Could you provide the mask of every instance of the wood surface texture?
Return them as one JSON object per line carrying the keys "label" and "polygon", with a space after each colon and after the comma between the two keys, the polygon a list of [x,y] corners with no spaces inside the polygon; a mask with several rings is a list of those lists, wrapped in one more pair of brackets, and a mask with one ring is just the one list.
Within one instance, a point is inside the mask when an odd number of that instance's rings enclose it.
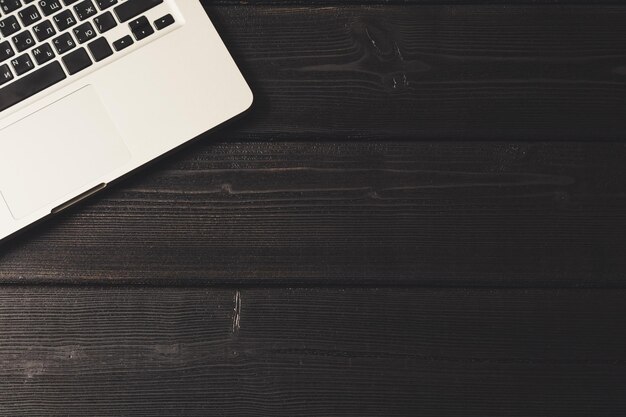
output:
{"label": "wood surface texture", "polygon": [[346,288],[292,289],[209,289],[118,287],[4,287],[0,292],[0,390],[5,395],[0,404],[0,413],[7,415],[47,415],[150,416],[405,416],[495,416],[616,416],[626,414],[626,397],[624,393],[626,304],[624,290],[553,290],[495,289],[458,290]]}
{"label": "wood surface texture", "polygon": [[6,282],[104,282],[158,284],[237,284],[398,284],[440,286],[623,286],[626,266],[624,232],[626,228],[626,144],[592,143],[325,143],[218,143],[207,140],[115,189],[8,244],[1,255],[0,278]]}
{"label": "wood surface texture", "polygon": [[238,131],[256,137],[293,140],[299,138],[318,140],[322,138],[431,140],[453,139],[496,140],[622,140],[626,131],[626,26],[626,7],[608,6],[424,6],[377,5],[369,6],[317,7],[284,6],[210,7],[209,12],[249,78],[256,94],[256,108],[240,125]]}
{"label": "wood surface texture", "polygon": [[203,2],[256,93],[256,104],[249,114],[114,186],[94,198],[0,245],[0,416],[277,416],[614,417],[626,415],[626,142],[626,7],[614,1],[510,1],[364,0],[208,0]]}

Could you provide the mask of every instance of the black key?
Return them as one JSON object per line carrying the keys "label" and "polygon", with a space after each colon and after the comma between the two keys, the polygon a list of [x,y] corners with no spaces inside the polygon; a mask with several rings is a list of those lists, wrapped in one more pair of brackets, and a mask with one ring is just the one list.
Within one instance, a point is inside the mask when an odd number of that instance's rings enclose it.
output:
{"label": "black key", "polygon": [[104,33],[116,26],[117,24],[111,12],[106,12],[101,15],[94,18],[94,23],[96,27],[100,33]]}
{"label": "black key", "polygon": [[38,10],[36,6],[32,5],[24,9],[19,11],[18,14],[24,26],[29,26],[34,23],[42,19],[42,17]]}
{"label": "black key", "polygon": [[20,56],[12,59],[11,63],[15,71],[18,76],[23,74],[29,71],[34,68],[34,64],[28,54],[24,54]]}
{"label": "black key", "polygon": [[41,65],[47,62],[55,57],[54,53],[51,46],[47,43],[46,43],[37,47],[32,50],[32,54],[37,64]]}
{"label": "black key", "polygon": [[63,31],[70,27],[78,23],[70,10],[66,10],[54,16],[53,19],[59,31]]}
{"label": "black key", "polygon": [[0,9],[6,14],[8,14],[22,7],[20,0],[0,0]]}
{"label": "black key", "polygon": [[0,44],[0,63],[5,61],[15,55],[15,53],[12,48],[10,42],[6,41],[1,43]]}
{"label": "black key", "polygon": [[44,67],[37,70],[12,83],[0,90],[0,112],[30,97],[63,80],[66,76],[59,62],[54,62]]}
{"label": "black key", "polygon": [[154,33],[154,30],[150,24],[147,18],[142,16],[142,17],[136,19],[129,22],[129,26],[133,34],[138,41],[143,39]]}
{"label": "black key", "polygon": [[132,45],[134,42],[131,36],[129,35],[128,35],[114,42],[113,45],[116,51],[120,51]]}
{"label": "black key", "polygon": [[59,0],[39,0],[39,5],[42,11],[45,16],[48,16],[60,10],[62,6]]}
{"label": "black key", "polygon": [[96,14],[97,12],[95,6],[91,0],[84,0],[74,6],[74,10],[79,19],[80,20],[84,20]]}
{"label": "black key", "polygon": [[81,48],[63,57],[63,61],[67,69],[69,74],[72,75],[92,65],[92,62],[88,54],[84,48]]}
{"label": "black key", "polygon": [[100,10],[104,10],[118,3],[118,0],[96,0],[96,4],[97,3]]}
{"label": "black key", "polygon": [[56,34],[56,32],[52,24],[49,20],[47,20],[37,25],[33,26],[32,30],[36,37],[39,42],[41,42],[47,39]]}
{"label": "black key", "polygon": [[175,21],[174,17],[170,14],[167,14],[154,22],[154,24],[157,29],[157,30],[161,30],[173,24]]}
{"label": "black key", "polygon": [[7,18],[0,21],[0,32],[4,37],[8,37],[13,34],[19,31],[21,28],[15,16],[11,16]]}
{"label": "black key", "polygon": [[14,44],[18,52],[23,51],[35,45],[35,41],[31,34],[28,30],[26,30],[16,35],[12,39]]}
{"label": "black key", "polygon": [[74,48],[76,45],[73,39],[69,33],[66,33],[56,38],[52,41],[54,45],[57,50],[58,54],[62,54]]}
{"label": "black key", "polygon": [[125,22],[145,12],[162,3],[163,3],[163,0],[130,0],[114,8],[114,10],[120,22]]}
{"label": "black key", "polygon": [[64,4],[67,6],[74,4],[74,3],[79,0],[63,0]]}
{"label": "black key", "polygon": [[90,22],[86,22],[73,29],[76,38],[80,44],[84,43],[94,38],[96,35],[95,29],[93,27]]}
{"label": "black key", "polygon": [[108,42],[104,37],[100,37],[100,38],[88,44],[89,49],[96,62],[98,62],[112,55],[113,52]]}
{"label": "black key", "polygon": [[[8,65],[9,64],[5,64],[1,66],[0,67],[0,85],[2,85],[10,81],[14,78],[12,73]],[[0,95],[2,91],[3,90],[0,90]]]}

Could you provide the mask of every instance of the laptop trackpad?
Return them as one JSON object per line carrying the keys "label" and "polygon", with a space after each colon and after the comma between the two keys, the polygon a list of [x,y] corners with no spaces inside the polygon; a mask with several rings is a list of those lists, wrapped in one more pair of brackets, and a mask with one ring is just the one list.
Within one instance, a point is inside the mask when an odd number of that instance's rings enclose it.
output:
{"label": "laptop trackpad", "polygon": [[0,191],[15,219],[19,220],[53,203],[58,205],[86,191],[122,165],[130,159],[130,154],[93,87],[87,86],[0,131],[0,153],[2,160],[0,167]]}

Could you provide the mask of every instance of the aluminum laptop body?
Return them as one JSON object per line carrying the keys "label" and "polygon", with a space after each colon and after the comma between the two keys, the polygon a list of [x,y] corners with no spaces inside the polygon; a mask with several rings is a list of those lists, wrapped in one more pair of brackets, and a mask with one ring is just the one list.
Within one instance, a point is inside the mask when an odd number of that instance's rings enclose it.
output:
{"label": "aluminum laptop body", "polygon": [[0,0],[0,149],[0,240],[33,223],[104,187],[111,182],[248,109],[253,101],[252,93],[209,19],[199,0]]}

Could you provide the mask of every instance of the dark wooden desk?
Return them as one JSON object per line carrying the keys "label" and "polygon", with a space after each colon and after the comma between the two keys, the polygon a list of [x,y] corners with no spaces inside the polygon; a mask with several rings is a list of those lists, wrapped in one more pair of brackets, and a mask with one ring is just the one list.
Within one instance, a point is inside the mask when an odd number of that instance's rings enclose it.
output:
{"label": "dark wooden desk", "polygon": [[418,1],[273,1],[244,3],[221,0],[207,8],[256,91],[257,103],[248,117],[197,142],[102,195],[0,247],[0,415],[371,416],[626,416],[626,143],[626,6],[524,5],[427,5]]}

